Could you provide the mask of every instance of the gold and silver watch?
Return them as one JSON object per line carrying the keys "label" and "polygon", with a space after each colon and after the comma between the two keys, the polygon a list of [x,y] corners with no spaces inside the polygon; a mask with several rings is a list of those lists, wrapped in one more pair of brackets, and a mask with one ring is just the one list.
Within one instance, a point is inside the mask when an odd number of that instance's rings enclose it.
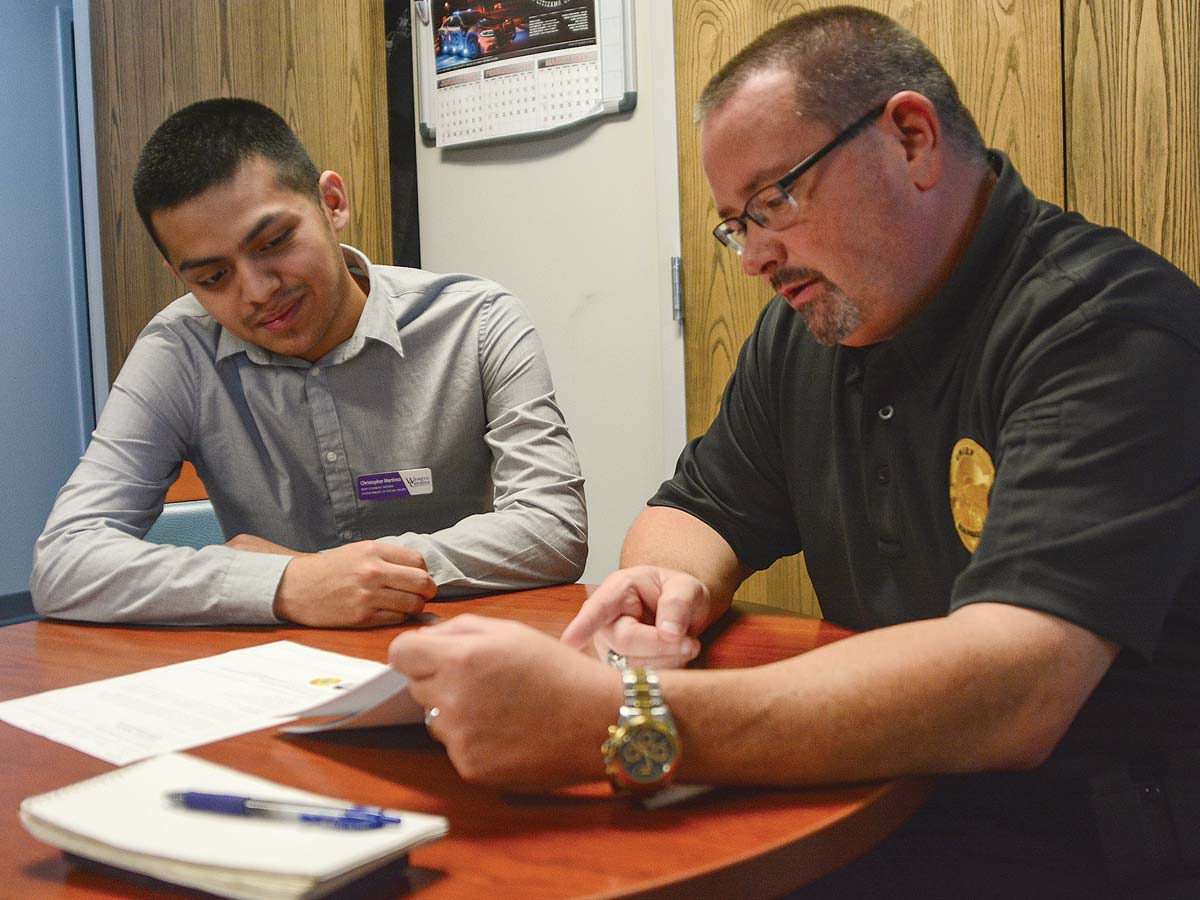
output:
{"label": "gold and silver watch", "polygon": [[663,700],[659,678],[651,668],[622,668],[624,698],[617,724],[609,727],[609,736],[601,748],[606,773],[616,793],[621,795],[648,796],[664,788],[671,782],[681,754],[681,742],[672,717]]}

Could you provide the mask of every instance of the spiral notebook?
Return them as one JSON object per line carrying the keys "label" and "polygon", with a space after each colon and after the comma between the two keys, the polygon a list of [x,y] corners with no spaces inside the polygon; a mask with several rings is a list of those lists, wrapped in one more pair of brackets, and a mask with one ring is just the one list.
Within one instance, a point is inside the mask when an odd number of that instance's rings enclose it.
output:
{"label": "spiral notebook", "polygon": [[322,897],[374,870],[405,856],[411,848],[446,835],[448,822],[444,817],[390,809],[402,824],[367,830],[340,830],[317,825],[198,812],[172,806],[165,797],[168,792],[193,790],[277,800],[352,805],[370,798],[341,799],[322,796],[259,778],[186,754],[163,754],[23,801],[20,808],[21,823],[36,838],[78,856],[236,900],[304,900]]}

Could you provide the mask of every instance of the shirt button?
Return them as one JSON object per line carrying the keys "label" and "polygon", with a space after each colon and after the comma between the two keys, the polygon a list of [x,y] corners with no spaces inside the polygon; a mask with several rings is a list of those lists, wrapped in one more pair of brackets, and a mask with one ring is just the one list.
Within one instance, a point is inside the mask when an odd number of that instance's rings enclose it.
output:
{"label": "shirt button", "polygon": [[320,367],[313,366],[310,370],[310,376],[318,376],[322,373]]}
{"label": "shirt button", "polygon": [[876,481],[881,486],[885,486],[890,483],[890,472],[889,467],[885,465],[878,468],[876,472]]}
{"label": "shirt button", "polygon": [[337,453],[332,451],[328,451],[325,456],[326,460],[331,463],[337,461],[338,457]]}
{"label": "shirt button", "polygon": [[894,409],[892,405],[888,404],[881,407],[878,411],[878,415],[880,419],[886,421],[891,419],[894,414]]}
{"label": "shirt button", "polygon": [[341,533],[341,537],[344,541],[348,541],[352,540],[353,536],[353,532],[348,530]]}

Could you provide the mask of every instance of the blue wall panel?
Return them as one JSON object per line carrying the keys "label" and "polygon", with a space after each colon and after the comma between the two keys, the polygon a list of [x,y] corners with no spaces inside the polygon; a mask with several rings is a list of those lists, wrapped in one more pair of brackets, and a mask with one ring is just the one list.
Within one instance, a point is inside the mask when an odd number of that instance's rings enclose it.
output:
{"label": "blue wall panel", "polygon": [[0,608],[1,620],[28,588],[33,543],[43,525],[56,493],[77,462],[94,422],[88,332],[71,33],[71,0],[0,0],[0,25],[4,49],[0,56],[0,208],[6,213],[0,223],[0,435]]}

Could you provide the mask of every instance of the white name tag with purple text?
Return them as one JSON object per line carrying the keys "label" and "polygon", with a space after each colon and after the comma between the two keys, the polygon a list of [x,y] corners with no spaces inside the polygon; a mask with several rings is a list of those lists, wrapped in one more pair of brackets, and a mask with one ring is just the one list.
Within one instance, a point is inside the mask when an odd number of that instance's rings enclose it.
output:
{"label": "white name tag with purple text", "polygon": [[377,501],[404,498],[417,495],[429,494],[433,491],[431,470],[427,468],[416,468],[401,471],[381,473],[359,476],[356,480],[357,497],[361,501]]}

